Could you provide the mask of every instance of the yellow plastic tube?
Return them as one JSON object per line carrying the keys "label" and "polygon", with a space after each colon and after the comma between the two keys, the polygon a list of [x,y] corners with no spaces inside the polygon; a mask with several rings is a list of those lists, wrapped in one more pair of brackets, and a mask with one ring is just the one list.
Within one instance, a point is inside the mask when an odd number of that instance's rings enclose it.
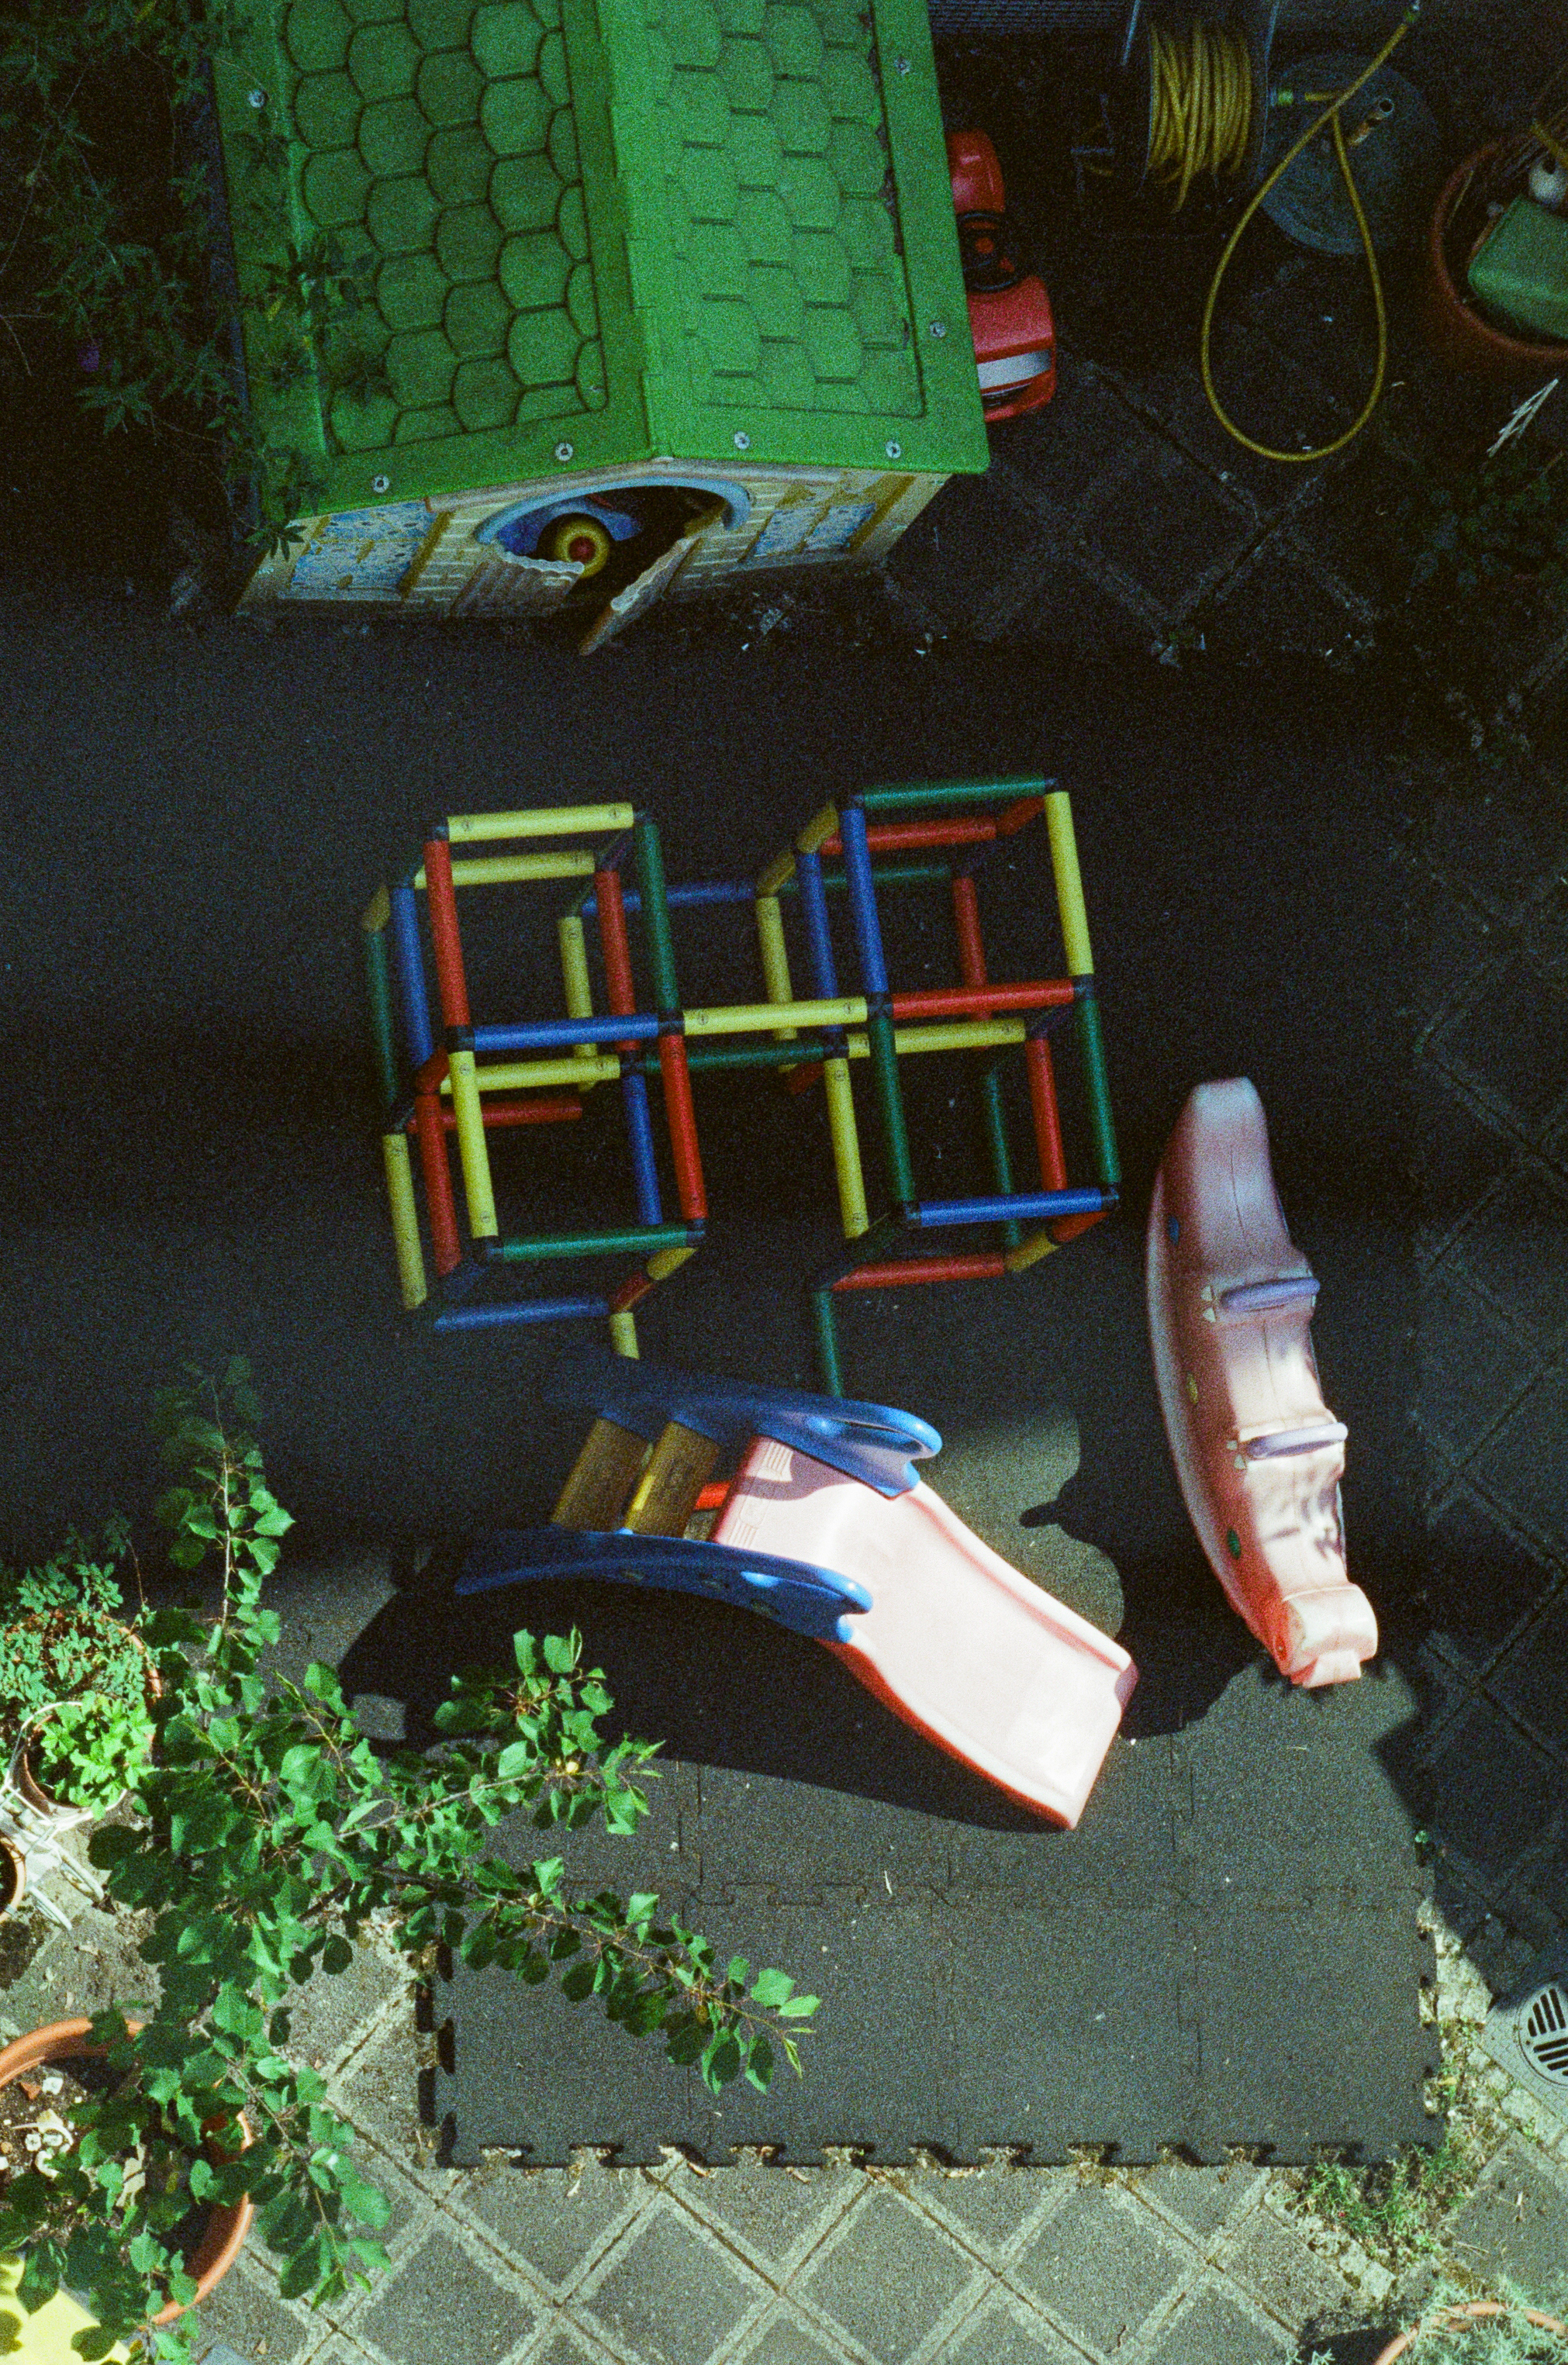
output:
{"label": "yellow plastic tube", "polygon": [[858,1134],[847,1059],[833,1058],[823,1063],[825,1096],[845,1239],[858,1239],[869,1227]]}
{"label": "yellow plastic tube", "polygon": [[[454,886],[536,882],[592,876],[595,859],[590,852],[579,849],[552,854],[454,858],[451,866]],[[427,886],[423,867],[416,872],[413,883],[418,890]]]}
{"label": "yellow plastic tube", "polygon": [[473,1051],[455,1050],[448,1055],[456,1133],[471,1233],[476,1239],[498,1237],[498,1230],[487,1151],[483,1126],[480,1093]]}
{"label": "yellow plastic tube", "polygon": [[817,852],[826,841],[837,834],[839,827],[839,814],[835,806],[829,804],[823,807],[796,837],[795,847],[799,853],[807,854]]}
{"label": "yellow plastic tube", "polygon": [[1024,1238],[1015,1248],[1005,1251],[1003,1260],[1006,1270],[1010,1274],[1025,1271],[1054,1251],[1060,1245],[1050,1238],[1048,1230],[1043,1227]]}
{"label": "yellow plastic tube", "polygon": [[[755,904],[760,956],[766,988],[770,1003],[789,1003],[794,999],[779,902],[776,894],[757,894]],[[776,1029],[776,1039],[782,1041],[795,1040],[799,1030],[788,1027]]]}
{"label": "yellow plastic tube", "polygon": [[648,1261],[644,1269],[650,1281],[657,1283],[667,1278],[696,1254],[694,1246],[675,1246],[656,1251]]}
{"label": "yellow plastic tube", "polygon": [[449,816],[447,825],[450,841],[455,844],[506,837],[553,836],[631,828],[635,815],[632,804],[613,803],[544,809],[527,809]]}
{"label": "yellow plastic tube", "polygon": [[362,929],[367,934],[375,934],[389,925],[391,911],[388,891],[385,884],[378,888],[365,910],[361,922]]}
{"label": "yellow plastic tube", "polygon": [[685,1031],[689,1038],[751,1032],[778,1032],[777,1020],[783,1014],[802,1026],[840,1026],[867,1020],[867,1003],[862,996],[812,1001],[795,1001],[781,1005],[770,1003],[713,1007],[685,1013]]}
{"label": "yellow plastic tube", "polygon": [[1063,790],[1053,790],[1047,795],[1047,824],[1069,973],[1075,978],[1093,975],[1093,963],[1069,794]]}
{"label": "yellow plastic tube", "polygon": [[[591,1084],[618,1078],[621,1071],[619,1060],[611,1056],[595,1056],[586,1059],[566,1056],[537,1060],[491,1063],[475,1071],[479,1092],[498,1092],[565,1084],[587,1089]],[[440,1085],[442,1094],[449,1094],[453,1089],[449,1077]]]}
{"label": "yellow plastic tube", "polygon": [[786,849],[767,867],[757,879],[756,891],[758,896],[775,896],[795,873],[795,857],[792,849]]}
{"label": "yellow plastic tube", "polygon": [[618,1354],[630,1359],[640,1359],[640,1351],[634,1317],[631,1308],[612,1312],[610,1317],[610,1328],[613,1351]]}
{"label": "yellow plastic tube", "polygon": [[427,1300],[428,1287],[419,1228],[408,1138],[402,1131],[384,1134],[383,1148],[397,1261],[403,1307],[410,1312]]}
{"label": "yellow plastic tube", "polygon": [[[592,1017],[594,1009],[591,983],[587,957],[584,924],[577,914],[565,914],[558,921],[558,936],[566,1013],[573,1017]],[[590,1043],[575,1047],[577,1059],[588,1059],[594,1056],[594,1048]]]}

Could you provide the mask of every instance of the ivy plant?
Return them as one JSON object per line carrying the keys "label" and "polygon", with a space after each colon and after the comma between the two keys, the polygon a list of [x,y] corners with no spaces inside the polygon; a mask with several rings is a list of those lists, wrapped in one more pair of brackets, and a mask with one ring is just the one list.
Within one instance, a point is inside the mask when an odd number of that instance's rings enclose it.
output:
{"label": "ivy plant", "polygon": [[1538,439],[1527,430],[1473,465],[1447,475],[1428,474],[1402,510],[1402,530],[1409,554],[1410,590],[1471,594],[1509,577],[1525,580],[1555,597],[1568,581],[1568,471],[1560,470],[1562,453],[1543,451]]}
{"label": "ivy plant", "polygon": [[[331,1668],[313,1664],[301,1682],[268,1678],[263,1659],[280,1630],[263,1596],[292,1520],[267,1486],[245,1366],[232,1364],[222,1387],[189,1384],[161,1400],[163,1449],[177,1475],[159,1506],[176,1569],[216,1578],[212,1604],[149,1613],[140,1629],[160,1672],[155,1754],[134,1773],[131,1820],[98,1826],[90,1849],[114,1903],[149,1917],[141,1954],[157,1973],[157,1992],[98,2015],[111,2089],[72,2113],[77,2141],[47,2165],[17,2173],[0,2194],[0,2250],[24,2254],[23,2303],[36,2307],[62,2283],[81,2292],[101,2328],[76,2336],[77,2350],[92,2359],[195,2291],[176,2238],[189,2204],[252,2200],[288,2296],[321,2303],[368,2280],[386,2260],[376,2238],[389,2208],[356,2161],[354,2134],[331,2110],[323,2079],[291,2050],[291,2001],[308,1978],[342,1974],[373,1933],[389,1937],[416,1973],[443,1951],[474,1967],[493,1965],[529,1987],[549,1980],[697,2071],[712,2091],[741,2076],[765,2090],[780,2054],[799,2071],[798,2037],[818,2005],[783,1972],[719,1956],[710,1940],[661,1911],[655,1894],[575,1893],[568,1870],[570,1835],[597,1815],[625,1833],[645,1814],[655,1744],[604,1736],[610,1703],[599,1671],[583,1665],[581,1636],[515,1637],[511,1667],[461,1674],[439,1719],[446,1738],[430,1754],[373,1743],[359,1729]],[[519,1866],[494,1845],[497,1826],[521,1812],[559,1840],[559,1851]],[[152,2357],[180,2356],[191,2340],[191,2316],[142,2334]],[[182,2178],[128,2175],[126,2161],[173,2149],[185,2163]]]}

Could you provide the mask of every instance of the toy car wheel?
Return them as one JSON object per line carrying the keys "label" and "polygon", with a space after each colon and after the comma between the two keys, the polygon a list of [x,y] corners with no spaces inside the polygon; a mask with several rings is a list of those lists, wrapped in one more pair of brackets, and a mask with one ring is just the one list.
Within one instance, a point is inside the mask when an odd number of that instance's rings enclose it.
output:
{"label": "toy car wheel", "polygon": [[601,521],[588,514],[566,515],[551,522],[541,541],[541,555],[560,562],[579,564],[584,580],[599,573],[609,561],[614,544]]}

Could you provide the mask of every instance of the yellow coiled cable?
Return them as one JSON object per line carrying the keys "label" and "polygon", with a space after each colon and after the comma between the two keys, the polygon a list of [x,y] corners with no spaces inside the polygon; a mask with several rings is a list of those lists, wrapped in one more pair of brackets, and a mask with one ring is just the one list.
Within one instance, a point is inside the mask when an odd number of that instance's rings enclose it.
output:
{"label": "yellow coiled cable", "polygon": [[1149,20],[1150,113],[1147,168],[1152,177],[1177,185],[1174,207],[1181,209],[1193,179],[1204,172],[1214,178],[1241,170],[1249,151],[1252,122],[1251,71],[1245,40],[1234,30],[1194,21],[1183,38]]}
{"label": "yellow coiled cable", "polygon": [[[1204,306],[1200,343],[1200,364],[1204,392],[1215,416],[1235,441],[1258,456],[1282,463],[1306,465],[1333,455],[1351,443],[1371,420],[1382,395],[1388,361],[1387,324],[1384,295],[1371,233],[1351,168],[1341,119],[1343,110],[1390,56],[1418,18],[1420,0],[1413,0],[1397,27],[1360,75],[1338,95],[1311,94],[1309,105],[1327,95],[1327,103],[1255,191],[1229,235],[1210,284]],[[1366,260],[1376,315],[1377,359],[1372,388],[1364,407],[1350,427],[1328,443],[1306,450],[1283,452],[1249,437],[1228,416],[1218,399],[1211,367],[1212,326],[1220,286],[1238,242],[1265,197],[1324,126],[1331,126],[1337,158]]]}

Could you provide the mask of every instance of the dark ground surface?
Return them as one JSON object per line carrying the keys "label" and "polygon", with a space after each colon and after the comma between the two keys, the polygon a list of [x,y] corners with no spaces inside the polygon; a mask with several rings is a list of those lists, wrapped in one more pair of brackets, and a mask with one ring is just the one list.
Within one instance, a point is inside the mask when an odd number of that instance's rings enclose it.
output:
{"label": "dark ground surface", "polygon": [[[1397,1853],[1413,1821],[1432,1834],[1437,1902],[1491,1986],[1503,1987],[1568,1918],[1568,1732],[1562,1718],[1568,909],[1560,695],[1568,651],[1560,614],[1523,586],[1456,616],[1404,599],[1397,512],[1418,468],[1484,450],[1516,396],[1442,378],[1418,346],[1406,278],[1392,273],[1393,383],[1378,426],[1340,462],[1286,473],[1237,455],[1201,407],[1192,347],[1215,241],[1077,212],[1028,138],[1058,61],[1010,78],[978,51],[945,61],[950,94],[991,93],[1011,192],[1047,263],[1063,335],[1058,402],[998,443],[988,478],[949,488],[868,594],[771,598],[747,612],[673,611],[595,666],[499,632],[293,620],[275,633],[163,610],[177,566],[162,487],[132,451],[41,435],[11,442],[0,644],[6,742],[8,1148],[6,1525],[17,1549],[151,1489],[142,1430],[149,1391],[184,1357],[253,1354],[279,1493],[303,1516],[296,1575],[280,1588],[291,1647],[341,1658],[386,1731],[417,1725],[454,1635],[409,1594],[412,1544],[542,1508],[572,1441],[528,1397],[528,1349],[424,1336],[398,1321],[358,1023],[357,911],[431,812],[622,789],[661,815],[677,873],[767,849],[828,790],[880,772],[1049,760],[1074,790],[1129,1180],[1125,1215],[1007,1295],[1027,1322],[966,1305],[851,1309],[849,1384],[928,1411],[984,1463],[976,1404],[1005,1344],[1008,1390],[1082,1454],[1051,1516],[1106,1555],[1084,1575],[1147,1671],[1129,1729],[1182,1743],[1175,1697],[1195,1665],[1209,1722],[1248,1695],[1246,1640],[1219,1615],[1165,1461],[1137,1337],[1140,1198],[1180,1098],[1200,1075],[1250,1072],[1269,1105],[1283,1205],[1326,1284],[1316,1330],[1330,1399],[1352,1429],[1347,1511],[1354,1565],[1383,1612],[1394,1676],[1423,1698],[1422,1771],[1363,1761]],[[539,2356],[935,2357],[935,2248],[977,2241],[999,2281],[971,2355],[1195,2357],[1253,2365],[1318,2304],[1251,2186],[1191,2235],[1159,2218],[1179,2297],[1103,2322],[1072,2260],[1083,2193],[1043,2201],[1048,2232],[930,2233],[904,2255],[890,2192],[851,2214],[753,2342],[751,2315],[638,2332],[636,2290],[659,2291],[678,2208],[659,2192],[632,2267],[593,2267]],[[1267,433],[1349,421],[1366,367],[1356,268],[1310,262],[1264,230],[1235,279],[1221,354]],[[1551,59],[1548,13],[1432,7],[1400,59],[1437,107],[1452,156],[1509,119]],[[644,1323],[647,1349],[739,1369],[810,1375],[800,1306],[719,1238]],[[759,1098],[735,1127],[704,1126],[738,1239],[792,1249],[831,1185],[822,1144],[801,1158]],[[714,1724],[675,1660],[650,1673],[626,1653],[616,1697],[668,1716],[671,1745],[739,1780],[796,1777],[752,1718]],[[442,2321],[454,2237],[439,2194],[391,2289],[352,2341],[408,2365],[408,2308]],[[1513,2161],[1519,2209],[1468,2202],[1463,2224],[1525,2270],[1567,2221],[1560,2171]],[[901,1758],[845,1763],[846,1795],[894,1804]],[[479,2202],[517,2256],[546,2257],[522,2202]],[[1115,2194],[1086,2256],[1143,2256]],[[273,2356],[318,2343],[248,2285]],[[1036,1507],[1009,1431],[1004,1512]],[[722,1647],[681,1636],[691,1666],[724,1677]],[[1179,1653],[1177,1611],[1203,1621],[1204,1656]],[[857,2315],[850,2287],[885,2294],[881,2328]],[[470,2281],[493,2327],[493,2264]]]}

